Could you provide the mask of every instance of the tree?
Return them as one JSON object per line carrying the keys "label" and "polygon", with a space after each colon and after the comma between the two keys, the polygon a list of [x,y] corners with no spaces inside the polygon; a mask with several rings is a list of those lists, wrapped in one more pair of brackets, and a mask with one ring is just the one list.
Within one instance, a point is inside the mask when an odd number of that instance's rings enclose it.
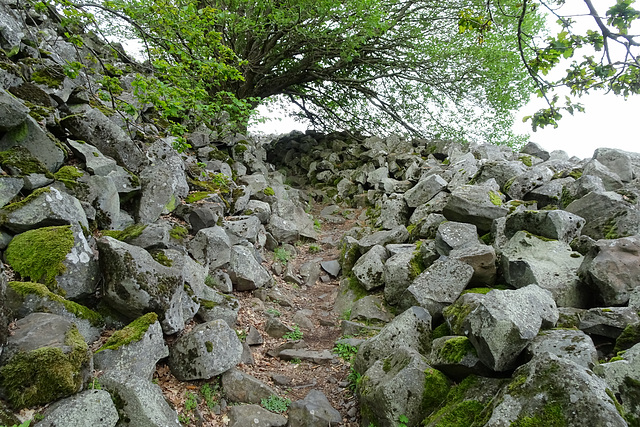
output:
{"label": "tree", "polygon": [[[543,40],[537,35],[529,32],[523,24],[517,27],[518,50],[529,74],[535,83],[538,96],[545,98],[549,106],[524,119],[531,120],[533,129],[550,125],[557,127],[563,111],[571,113],[584,110],[583,106],[567,95],[562,105],[556,92],[557,88],[566,88],[574,98],[595,90],[602,90],[626,97],[640,93],[640,34],[630,34],[633,25],[640,17],[640,11],[632,8],[633,0],[599,1],[597,6],[590,0],[582,0],[582,10],[571,14],[566,11],[565,0],[522,0],[518,12],[519,20],[524,23],[528,14],[537,16],[543,9],[556,19],[560,29],[558,33]],[[512,13],[501,7],[501,0],[494,0],[491,5],[505,14]],[[583,20],[592,23],[591,28],[585,28]],[[566,65],[564,73],[558,69]]]}
{"label": "tree", "polygon": [[[510,131],[514,110],[526,103],[534,87],[520,58],[517,46],[517,30],[519,26],[531,34],[539,34],[543,23],[535,12],[528,12],[521,20],[516,17],[519,1],[510,0],[499,5],[504,14],[482,0],[455,0],[446,2],[418,0],[231,0],[111,0],[100,4],[74,4],[78,9],[96,8],[116,14],[131,24],[130,31],[143,40],[157,80],[139,83],[139,93],[163,93],[154,99],[176,114],[207,104],[214,113],[237,106],[236,120],[243,119],[258,103],[284,99],[299,107],[299,116],[309,119],[316,128],[388,133],[401,130],[415,135],[501,143],[518,141]],[[194,93],[196,102],[179,101],[179,109],[172,105],[181,96],[166,96],[170,88],[185,88]],[[196,88],[185,76],[197,80]]]}

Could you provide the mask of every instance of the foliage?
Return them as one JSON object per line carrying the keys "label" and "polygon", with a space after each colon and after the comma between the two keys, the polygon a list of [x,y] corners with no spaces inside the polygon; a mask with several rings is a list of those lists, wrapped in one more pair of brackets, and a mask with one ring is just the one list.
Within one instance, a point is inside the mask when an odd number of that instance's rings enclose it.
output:
{"label": "foliage", "polygon": [[211,411],[218,404],[218,400],[220,396],[220,385],[216,383],[212,386],[206,383],[201,386],[201,393],[207,406]]}
{"label": "foliage", "polygon": [[303,338],[303,333],[300,329],[298,325],[294,325],[292,329],[294,329],[293,330],[284,334],[283,337],[284,339],[294,341],[299,340]]}
{"label": "foliage", "polygon": [[314,230],[318,232],[321,231],[322,226],[320,221],[318,219],[314,219],[314,224],[313,226]]}
{"label": "foliage", "polygon": [[356,394],[360,385],[362,381],[363,376],[352,367],[351,367],[348,375],[347,378],[348,383],[347,388],[352,394]]}
{"label": "foliage", "polygon": [[343,343],[337,343],[333,349],[334,354],[335,353],[344,360],[348,363],[351,363],[357,353],[358,349],[357,347],[349,344]]}
{"label": "foliage", "polygon": [[276,309],[272,308],[267,308],[265,311],[265,313],[274,317],[280,317],[281,315],[280,311]]}
{"label": "foliage", "polygon": [[398,427],[407,427],[408,425],[409,420],[406,415],[400,415],[398,418]]}
{"label": "foliage", "polygon": [[274,249],[274,253],[275,259],[283,264],[287,264],[291,257],[291,253],[285,249],[280,247]]}
{"label": "foliage", "polygon": [[321,250],[320,246],[316,244],[311,244],[308,249],[309,249],[309,252],[313,254],[320,252]]}
{"label": "foliage", "polygon": [[263,398],[261,401],[261,406],[268,410],[272,412],[281,413],[285,412],[287,410],[291,403],[290,399],[283,398],[276,395],[272,395],[268,398]]}
{"label": "foliage", "polygon": [[[25,421],[19,425],[14,424],[14,425],[10,427],[29,427],[31,422],[31,420],[27,420]],[[2,425],[4,426],[0,426],[1,427],[9,427]]]}

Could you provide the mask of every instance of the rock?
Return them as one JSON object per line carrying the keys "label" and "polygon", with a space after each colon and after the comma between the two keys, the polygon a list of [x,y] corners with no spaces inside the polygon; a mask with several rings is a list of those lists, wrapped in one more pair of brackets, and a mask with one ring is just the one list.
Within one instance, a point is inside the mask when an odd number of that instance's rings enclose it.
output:
{"label": "rock", "polygon": [[22,189],[24,185],[24,181],[20,178],[6,177],[0,177],[0,207],[3,207],[11,201]]}
{"label": "rock", "polygon": [[[63,152],[52,138],[53,136],[45,131],[31,116],[27,116],[25,120],[20,124],[8,130],[0,140],[0,151],[5,151],[10,149],[15,146],[22,147],[29,151],[31,155],[40,161],[46,168],[50,172],[56,172],[62,165],[65,157]],[[29,173],[23,170],[22,173]]]}
{"label": "rock", "polygon": [[271,276],[265,268],[256,261],[253,251],[245,246],[236,245],[231,248],[231,252],[228,273],[236,289],[240,291],[254,290],[266,286],[272,282]]}
{"label": "rock", "polygon": [[268,399],[273,395],[277,396],[277,392],[273,389],[254,377],[241,371],[232,368],[224,373],[221,377],[222,385],[226,398],[232,402],[260,404],[263,399]]}
{"label": "rock", "polygon": [[598,240],[595,245],[587,254],[579,268],[578,273],[581,279],[598,291],[598,298],[605,306],[626,304],[632,291],[640,286],[640,277],[638,273],[638,257],[640,253],[640,236],[633,236],[612,240]]}
{"label": "rock", "polygon": [[341,269],[340,264],[338,260],[331,260],[327,261],[322,261],[320,264],[323,270],[330,274],[333,277],[338,277]]}
{"label": "rock", "polygon": [[33,313],[17,321],[0,358],[0,385],[4,391],[4,395],[14,408],[19,409],[32,406],[45,404],[80,391],[92,370],[92,357],[87,345],[74,324],[61,316],[45,313]]}
{"label": "rock", "polygon": [[414,350],[401,347],[393,354],[383,360],[376,361],[365,373],[358,389],[363,426],[373,422],[381,426],[394,426],[401,416],[405,416],[407,420],[406,425],[418,425],[429,408],[424,407],[423,397],[428,392],[427,387],[432,387],[437,383],[441,388],[437,396],[429,395],[428,400],[435,400],[439,397],[445,397],[449,383],[445,376],[429,366],[421,355]]}
{"label": "rock", "polygon": [[438,193],[448,186],[446,181],[438,175],[429,175],[429,176],[421,180],[412,188],[404,194],[404,198],[407,204],[410,208],[415,208],[428,202]]}
{"label": "rock", "polygon": [[502,250],[501,258],[502,270],[506,282],[512,286],[519,287],[535,284],[542,288],[550,291],[559,306],[583,307],[588,304],[588,294],[577,279],[576,274],[582,262],[582,256],[578,253],[573,251],[569,245],[559,241],[542,239],[523,231],[519,231],[513,236]]}
{"label": "rock", "polygon": [[195,260],[206,266],[212,271],[228,263],[231,259],[231,242],[223,227],[215,226],[210,228],[205,228],[198,231],[194,238],[189,242],[188,247],[189,252]]}
{"label": "rock", "polygon": [[572,202],[585,196],[591,192],[600,193],[606,192],[601,179],[598,177],[590,175],[582,175],[575,181],[564,185],[559,206],[564,209]]}
{"label": "rock", "polygon": [[583,174],[595,176],[601,179],[603,184],[606,191],[614,191],[621,188],[623,184],[618,174],[611,170],[596,159],[593,159],[584,166],[583,170]]}
{"label": "rock", "polygon": [[393,354],[401,347],[407,347],[415,350],[422,354],[426,354],[430,351],[431,323],[431,317],[428,311],[421,307],[411,307],[398,316],[381,330],[379,334],[362,343],[354,361],[353,367],[357,372],[364,374],[376,361],[384,359]]}
{"label": "rock", "polygon": [[438,227],[435,238],[436,248],[439,254],[448,256],[451,251],[455,249],[460,249],[465,247],[478,245],[479,243],[476,226],[472,224],[463,223],[452,221],[441,223]]}
{"label": "rock", "polygon": [[640,379],[640,345],[636,345],[631,348],[622,354],[618,360],[602,364],[594,368],[597,374],[604,379],[606,383],[621,406],[629,425],[633,425],[634,421],[640,419],[640,409],[637,398],[640,391],[639,385]]}
{"label": "rock", "polygon": [[595,239],[613,239],[638,234],[640,227],[640,212],[630,203],[623,198],[620,194],[612,192],[592,192],[579,199],[572,202],[566,206],[565,210],[580,216],[586,220],[586,223],[581,233]]}
{"label": "rock", "polygon": [[116,370],[138,376],[151,382],[158,361],[169,356],[169,350],[165,343],[161,327],[159,323],[155,314],[151,313],[140,317],[120,331],[116,331],[104,345],[94,353],[94,360],[95,368],[104,372]]}
{"label": "rock", "polygon": [[284,427],[287,423],[287,418],[281,415],[270,412],[257,405],[243,405],[239,406],[231,406],[228,413],[229,419],[229,427],[243,427],[247,426],[264,427]]}
{"label": "rock", "polygon": [[640,316],[633,308],[627,307],[612,307],[608,308],[596,308],[590,309],[580,316],[580,321],[578,328],[588,334],[597,335],[615,339],[619,336],[628,325],[636,323],[640,320]]}
{"label": "rock", "polygon": [[383,229],[390,230],[406,224],[409,216],[409,211],[403,198],[397,193],[392,193],[383,203],[381,207],[380,215],[374,225]]}
{"label": "rock", "polygon": [[587,369],[591,369],[598,361],[598,357],[596,348],[591,338],[582,331],[578,330],[562,329],[557,330],[543,331],[534,338],[527,348],[526,352],[529,358],[535,358],[544,353],[550,353],[560,359],[572,362]]}
{"label": "rock", "polygon": [[620,427],[628,425],[618,412],[615,405],[607,391],[607,386],[604,381],[585,368],[567,360],[559,359],[548,353],[543,353],[515,371],[510,386],[503,388],[496,398],[492,416],[485,425],[493,427],[533,421],[538,425],[552,425],[552,423],[569,426],[583,426],[586,419],[594,425]]}
{"label": "rock", "polygon": [[[405,243],[409,236],[407,230],[404,226],[400,226],[392,230],[379,231],[369,235],[365,236],[358,241],[361,253],[366,253],[372,248],[377,245],[384,246],[388,244],[398,244]],[[343,263],[343,269],[346,269],[344,265]]]}
{"label": "rock", "polygon": [[549,153],[545,150],[538,144],[534,142],[528,142],[519,152],[523,154],[528,154],[539,158],[546,162],[550,157]]}
{"label": "rock", "polygon": [[535,235],[550,239],[558,240],[567,244],[579,237],[582,229],[586,221],[582,218],[574,214],[562,210],[536,211],[529,210],[515,212],[507,216],[505,226],[505,234],[509,239],[519,231],[527,231]]}
{"label": "rock", "polygon": [[304,399],[292,402],[288,412],[288,426],[323,427],[339,426],[342,422],[342,418],[339,412],[333,408],[324,394],[318,390],[311,390]]}
{"label": "rock", "polygon": [[28,282],[9,282],[6,286],[3,308],[10,313],[12,318],[22,318],[36,312],[55,314],[65,318],[75,324],[87,344],[93,343],[100,335],[104,320],[101,315],[81,305],[66,299],[52,292],[43,284]]}
{"label": "rock", "polygon": [[454,250],[449,253],[450,257],[468,264],[473,270],[473,275],[470,280],[469,284],[481,286],[493,285],[497,277],[496,258],[495,249],[491,246],[480,244],[475,244],[477,245]]}
{"label": "rock", "polygon": [[306,262],[300,266],[299,272],[303,280],[304,285],[311,287],[315,285],[320,278],[321,272],[319,263],[320,259],[315,259]]}
{"label": "rock", "polygon": [[59,401],[52,405],[45,411],[43,420],[37,423],[37,427],[54,427],[63,425],[67,427],[83,427],[87,425],[105,427],[115,427],[119,419],[118,413],[109,393],[104,390],[94,390],[86,390],[70,397]]}
{"label": "rock", "polygon": [[594,152],[593,159],[598,161],[598,162],[617,174],[622,182],[631,182],[634,178],[634,173],[633,166],[630,155],[622,150],[607,148],[597,148]]}
{"label": "rock", "polygon": [[384,285],[383,277],[384,269],[384,264],[388,257],[387,249],[380,245],[376,245],[358,259],[353,267],[352,271],[359,282],[368,292]]}
{"label": "rock", "polygon": [[456,381],[461,381],[470,375],[481,375],[488,376],[491,372],[479,359],[477,352],[467,337],[461,336],[444,336],[433,340],[431,352],[427,359],[427,363],[434,368],[440,371],[450,378]]}
{"label": "rock", "polygon": [[155,261],[149,253],[143,249],[117,240],[110,237],[103,237],[98,240],[98,246],[100,253],[100,266],[104,279],[104,298],[112,307],[129,319],[137,318],[150,311],[156,312],[160,318],[164,333],[171,334],[184,328],[184,319],[182,309],[182,304],[184,279],[173,270]]}
{"label": "rock", "polygon": [[144,155],[141,151],[123,130],[97,109],[95,109],[86,104],[77,104],[70,106],[71,114],[63,123],[64,127],[69,131],[74,139],[78,140],[82,140],[98,148],[100,152],[115,159],[121,165],[132,171],[137,172],[145,161]]}
{"label": "rock", "polygon": [[536,165],[525,172],[511,179],[504,185],[504,189],[507,195],[512,199],[523,200],[527,194],[536,188],[541,186],[552,180],[554,174],[552,170],[545,165]]}
{"label": "rock", "polygon": [[284,349],[278,353],[277,357],[281,359],[286,361],[290,361],[296,359],[303,361],[307,361],[311,362],[315,364],[324,364],[332,362],[335,358],[333,354],[330,351],[325,349],[320,351],[303,349]]}
{"label": "rock", "polygon": [[269,204],[265,202],[253,199],[248,202],[246,209],[247,211],[251,212],[251,215],[255,215],[261,223],[266,225],[270,222],[271,214],[271,208]]}
{"label": "rock", "polygon": [[255,216],[238,216],[234,217],[230,217],[222,223],[227,233],[228,233],[233,244],[238,244],[246,240],[252,243],[256,243],[257,241],[258,235],[262,227],[259,219]]}
{"label": "rock", "polygon": [[271,215],[269,223],[266,228],[273,236],[278,242],[283,243],[292,243],[298,240],[300,235],[297,227],[295,223],[291,221],[286,220],[276,215]]}
{"label": "rock", "polygon": [[92,296],[95,292],[99,276],[97,258],[95,252],[89,244],[82,231],[78,226],[65,225],[67,226],[45,227],[27,231],[14,237],[7,248],[5,255],[8,264],[25,279],[29,278],[35,282],[42,282],[52,291],[65,295],[68,299],[77,300]]}
{"label": "rock", "polygon": [[374,321],[378,321],[386,323],[390,321],[393,316],[384,309],[382,297],[375,295],[368,295],[359,299],[353,304],[349,320],[355,321],[354,320],[367,322]]}
{"label": "rock", "polygon": [[109,391],[119,396],[123,406],[119,409],[122,414],[122,420],[118,425],[133,427],[141,426],[160,427],[181,426],[177,412],[171,408],[164,398],[160,387],[148,380],[136,375],[118,370],[113,370],[100,377],[101,384]]}
{"label": "rock", "polygon": [[[485,295],[475,294],[465,294],[456,303],[445,310],[444,314],[448,323],[461,325],[469,339],[477,351],[480,359],[486,366],[498,372],[508,370],[514,367],[517,357],[536,336],[541,328],[553,327],[558,320],[559,314],[550,292],[535,285],[530,285],[515,291],[508,290],[502,291],[494,290]],[[453,332],[457,327],[452,327]]]}
{"label": "rock", "polygon": [[53,187],[47,187],[35,190],[30,196],[19,202],[5,206],[4,209],[7,214],[3,226],[16,233],[24,232],[31,229],[49,226],[66,225],[78,225],[88,230],[89,226],[85,213],[79,201],[74,197],[61,192]]}
{"label": "rock", "polygon": [[15,97],[3,89],[0,89],[0,129],[6,131],[23,123],[28,118],[29,109]]}
{"label": "rock", "polygon": [[433,318],[440,318],[445,307],[453,303],[460,295],[470,281],[473,275],[473,268],[467,264],[453,258],[448,258],[444,260],[439,260],[434,263],[417,277],[407,289],[406,293],[403,295],[401,306],[405,307],[417,305],[427,309]]}
{"label": "rock", "polygon": [[173,374],[179,379],[183,381],[198,379],[208,379],[220,374],[236,366],[239,362],[243,351],[242,345],[235,332],[223,320],[215,320],[197,326],[177,339],[170,348],[169,365]]}
{"label": "rock", "polygon": [[493,220],[507,215],[509,210],[503,206],[501,197],[499,193],[485,186],[469,185],[464,185],[453,190],[442,213],[448,220],[474,224],[480,232],[486,232],[490,231]]}

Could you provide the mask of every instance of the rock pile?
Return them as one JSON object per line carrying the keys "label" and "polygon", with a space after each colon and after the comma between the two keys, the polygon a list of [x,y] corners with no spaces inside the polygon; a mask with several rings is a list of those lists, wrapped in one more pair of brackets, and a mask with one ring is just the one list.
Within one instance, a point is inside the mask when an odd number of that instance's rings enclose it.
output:
{"label": "rock pile", "polygon": [[[516,154],[506,147],[468,146],[446,141],[409,140],[399,137],[355,139],[345,134],[294,133],[266,145],[239,134],[219,134],[204,128],[188,136],[192,149],[179,154],[159,123],[152,123],[153,106],[138,104],[135,117],[127,118],[97,97],[101,75],[97,65],[72,79],[63,66],[82,58],[99,58],[120,71],[118,101],[133,100],[129,74],[136,65],[85,34],[82,47],[70,45],[48,12],[4,0],[0,4],[0,47],[13,54],[1,58],[0,87],[0,247],[6,267],[0,278],[0,393],[14,410],[53,402],[38,425],[177,426],[182,422],[151,379],[158,360],[166,360],[175,377],[188,381],[220,376],[228,399],[244,404],[228,409],[229,425],[314,426],[340,425],[341,416],[317,389],[292,404],[286,418],[255,405],[275,394],[269,386],[233,368],[249,356],[248,342],[260,343],[260,333],[242,341],[234,329],[240,305],[231,292],[278,293],[263,262],[268,252],[301,239],[317,239],[313,219],[304,211],[310,199],[367,208],[369,227],[355,228],[342,238],[340,264],[322,262],[325,271],[344,274],[338,303],[344,335],[376,335],[359,342],[353,373],[363,426],[514,425],[639,425],[640,362],[639,197],[640,154],[600,148],[591,159],[580,160],[530,144]],[[297,271],[279,271],[287,280],[312,286],[321,274],[319,261]],[[279,350],[282,358],[332,362],[331,353],[306,351],[297,344]],[[273,337],[295,332],[273,316],[266,328]],[[322,212],[326,222],[336,221],[336,207]],[[102,390],[90,389],[97,371]],[[9,413],[0,423],[18,423]],[[99,335],[118,328],[105,342]]]}

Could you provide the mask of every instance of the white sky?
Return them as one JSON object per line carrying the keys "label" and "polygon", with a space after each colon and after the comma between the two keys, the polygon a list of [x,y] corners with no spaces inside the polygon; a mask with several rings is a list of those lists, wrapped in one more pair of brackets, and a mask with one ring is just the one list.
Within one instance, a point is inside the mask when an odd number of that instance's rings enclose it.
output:
{"label": "white sky", "polygon": [[[543,101],[533,96],[530,103],[517,112],[514,128],[517,133],[527,133],[531,135],[530,140],[539,144],[548,151],[563,150],[571,156],[582,158],[591,157],[595,149],[600,147],[617,148],[627,151],[640,151],[640,95],[631,96],[626,102],[623,97],[598,92],[590,94],[579,99],[573,99],[584,105],[586,109],[585,113],[576,112],[574,116],[564,113],[557,130],[550,126],[532,133],[530,122],[522,123],[522,117],[532,114],[545,106]],[[265,109],[260,109],[261,114],[276,119],[254,127],[250,130],[268,133],[286,133],[292,130],[305,130],[306,126],[288,117],[282,112],[269,112]],[[581,0],[572,0],[561,10],[562,14],[583,14],[588,11]],[[584,18],[576,16],[575,30],[579,32],[587,28],[593,28],[594,22],[591,17]],[[615,0],[597,0],[596,5],[602,9],[598,11],[603,15],[610,4],[615,4]],[[631,33],[639,33],[637,24]],[[551,28],[551,32],[559,30]]]}

